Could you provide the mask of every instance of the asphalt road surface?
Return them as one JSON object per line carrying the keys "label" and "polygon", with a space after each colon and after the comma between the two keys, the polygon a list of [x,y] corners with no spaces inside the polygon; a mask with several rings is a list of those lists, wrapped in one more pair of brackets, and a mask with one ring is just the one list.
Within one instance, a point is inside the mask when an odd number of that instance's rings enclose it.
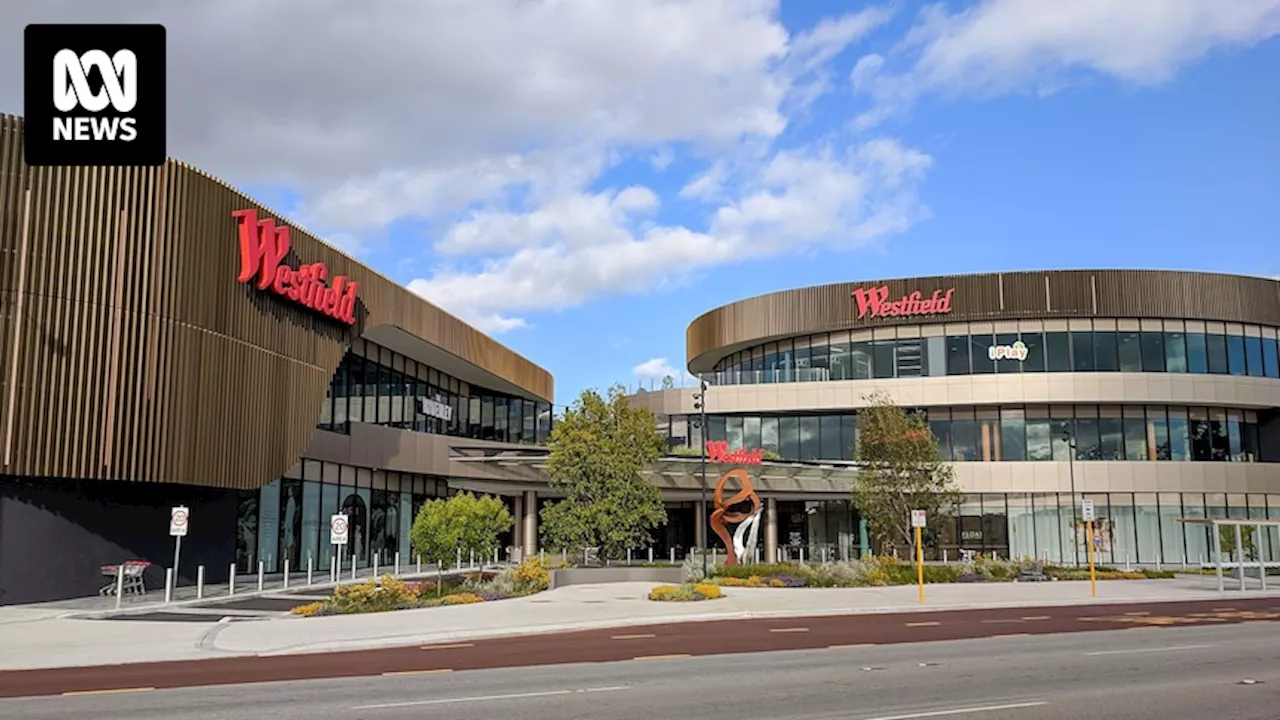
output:
{"label": "asphalt road surface", "polygon": [[1223,598],[1200,602],[1015,608],[753,620],[733,620],[644,626],[361,651],[225,658],[207,660],[0,672],[0,697],[115,691],[141,688],[166,689],[207,685],[365,676],[378,677],[388,673],[441,672],[564,664],[809,649],[823,649],[843,645],[880,645],[1012,635],[1042,635],[1127,628],[1166,628],[1201,625],[1223,625],[1258,622],[1270,633],[1280,626],[1280,598]]}
{"label": "asphalt road surface", "polygon": [[1165,627],[1047,635],[1001,635],[980,639],[531,667],[219,686],[0,700],[0,717],[39,720],[91,717],[97,720],[400,720],[447,717],[451,720],[600,720],[692,718],[739,720],[920,720],[931,718],[1014,720],[1206,720],[1277,720],[1280,710],[1280,624],[1260,623]]}

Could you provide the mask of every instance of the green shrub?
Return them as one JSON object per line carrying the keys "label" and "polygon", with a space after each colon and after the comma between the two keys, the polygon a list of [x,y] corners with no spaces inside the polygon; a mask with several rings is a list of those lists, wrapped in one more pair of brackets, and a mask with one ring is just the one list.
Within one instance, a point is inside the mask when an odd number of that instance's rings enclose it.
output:
{"label": "green shrub", "polygon": [[649,593],[648,598],[653,601],[666,602],[687,602],[717,599],[723,597],[722,592],[718,586],[707,584],[693,584],[688,583],[679,585],[663,585],[656,587]]}

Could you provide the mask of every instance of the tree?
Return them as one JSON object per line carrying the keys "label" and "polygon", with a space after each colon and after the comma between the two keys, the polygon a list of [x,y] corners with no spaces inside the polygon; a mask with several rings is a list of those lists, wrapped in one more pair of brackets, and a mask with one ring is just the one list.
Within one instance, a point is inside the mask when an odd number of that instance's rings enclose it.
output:
{"label": "tree", "polygon": [[911,510],[926,510],[928,527],[935,530],[953,514],[963,497],[955,483],[953,467],[941,455],[936,438],[932,435],[923,419],[906,413],[886,396],[873,395],[865,398],[871,404],[858,414],[860,440],[856,452],[856,460],[861,464],[852,486],[853,503],[866,520],[872,534],[890,544],[908,547],[914,543],[910,520]]}
{"label": "tree", "polygon": [[592,389],[585,390],[555,425],[548,443],[550,454],[547,465],[550,489],[564,496],[563,500],[547,506],[541,511],[543,543],[551,548],[601,548],[606,557],[618,557],[628,549],[651,545],[652,531],[666,522],[666,514],[659,489],[644,480],[641,474],[646,465],[658,459],[665,452],[666,440],[657,428],[650,410],[631,406],[620,384],[609,389],[607,399]]}
{"label": "tree", "polygon": [[410,533],[411,544],[414,551],[436,565],[438,570],[437,590],[440,591],[443,570],[459,551],[469,556],[473,553],[484,558],[497,546],[500,534],[513,527],[513,519],[504,502],[497,497],[485,495],[477,497],[468,491],[446,498],[433,499],[424,503],[413,523]]}
{"label": "tree", "polygon": [[661,384],[661,388],[664,390],[674,389],[675,385],[675,380],[671,375],[667,375],[662,378]]}

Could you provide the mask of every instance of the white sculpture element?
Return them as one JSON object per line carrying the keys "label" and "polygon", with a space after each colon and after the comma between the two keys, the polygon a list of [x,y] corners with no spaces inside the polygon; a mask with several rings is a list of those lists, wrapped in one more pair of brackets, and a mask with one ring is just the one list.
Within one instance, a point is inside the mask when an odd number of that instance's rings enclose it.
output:
{"label": "white sculpture element", "polygon": [[[757,543],[760,517],[763,509],[759,508],[740,524],[734,534],[734,552],[739,563],[746,563],[750,561],[749,550],[753,551],[756,547]],[[744,535],[749,532],[749,536],[744,545]]]}

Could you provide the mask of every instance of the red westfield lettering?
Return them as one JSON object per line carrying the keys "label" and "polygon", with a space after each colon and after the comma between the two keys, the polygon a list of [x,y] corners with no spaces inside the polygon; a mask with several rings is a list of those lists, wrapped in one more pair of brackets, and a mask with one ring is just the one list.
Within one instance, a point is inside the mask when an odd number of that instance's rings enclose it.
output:
{"label": "red westfield lettering", "polygon": [[860,288],[852,291],[851,295],[858,302],[858,319],[884,317],[947,314],[951,312],[951,302],[955,289],[935,290],[931,297],[925,298],[920,291],[915,291],[897,300],[889,301],[890,291],[887,286],[866,289]]}
{"label": "red westfield lettering", "polygon": [[753,465],[763,464],[765,449],[739,449],[730,453],[728,441],[707,441],[706,446],[709,462],[716,463]]}
{"label": "red westfield lettering", "polygon": [[328,270],[324,262],[300,266],[296,270],[282,264],[290,249],[290,232],[288,226],[277,226],[275,220],[269,218],[259,220],[257,210],[248,209],[231,212],[239,223],[239,239],[241,263],[238,280],[244,284],[255,280],[258,290],[269,290],[292,301],[350,325],[355,323],[355,305],[359,284],[340,275],[333,278],[332,287],[326,284]]}

